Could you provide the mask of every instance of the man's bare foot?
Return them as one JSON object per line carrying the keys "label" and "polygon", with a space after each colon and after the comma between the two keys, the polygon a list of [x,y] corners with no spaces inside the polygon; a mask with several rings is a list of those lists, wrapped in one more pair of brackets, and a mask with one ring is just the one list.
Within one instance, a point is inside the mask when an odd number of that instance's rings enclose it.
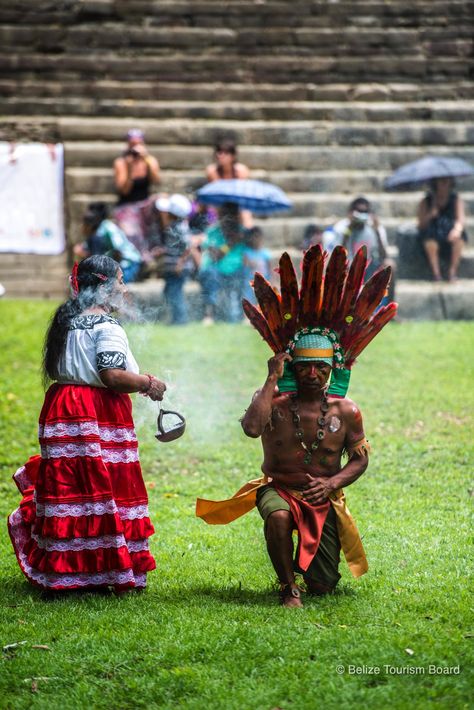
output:
{"label": "man's bare foot", "polygon": [[283,606],[288,607],[304,607],[301,598],[301,593],[299,587],[294,583],[290,583],[288,584],[282,584],[279,592],[280,598],[280,602]]}

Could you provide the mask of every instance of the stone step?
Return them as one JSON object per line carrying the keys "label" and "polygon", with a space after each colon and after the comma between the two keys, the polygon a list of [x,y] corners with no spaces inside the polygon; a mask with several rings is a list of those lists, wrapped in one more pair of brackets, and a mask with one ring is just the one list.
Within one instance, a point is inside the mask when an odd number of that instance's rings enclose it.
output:
{"label": "stone step", "polygon": [[[380,122],[342,121],[261,121],[249,120],[244,122],[231,120],[219,121],[185,118],[147,122],[139,121],[145,128],[148,140],[152,143],[183,146],[212,145],[219,134],[231,135],[239,145],[260,146],[270,145],[315,146],[337,145],[341,146],[389,146],[424,145],[462,146],[474,142],[474,128],[471,122],[451,121],[409,121],[405,122],[387,121]],[[123,120],[105,119],[92,122],[87,119],[59,119],[58,127],[64,141],[80,140],[122,140],[127,127],[134,119]]]}
{"label": "stone step", "polygon": [[[383,182],[389,172],[361,171],[272,171],[261,169],[254,169],[251,174],[252,178],[274,183],[287,192],[313,192],[342,193],[348,195],[370,192],[375,193],[383,190]],[[110,168],[66,168],[66,185],[69,194],[80,193],[110,193],[114,192],[113,172]],[[184,171],[170,170],[163,171],[159,191],[172,192],[190,192],[200,187],[206,182],[203,165],[202,170],[188,170]],[[463,191],[474,191],[474,177],[461,179],[460,186]]]}
{"label": "stone step", "polygon": [[32,13],[30,4],[22,10],[17,9],[25,3],[15,3],[16,8],[4,6],[0,7],[0,21],[6,24],[22,21],[31,25],[47,23],[69,27],[100,20],[103,24],[113,22],[132,26],[140,23],[143,17],[147,16],[147,28],[156,26],[167,29],[205,27],[209,31],[225,26],[239,32],[272,26],[290,30],[298,29],[301,25],[305,28],[347,28],[364,29],[369,28],[404,29],[412,27],[445,28],[447,22],[463,23],[472,18],[472,6],[468,1],[443,5],[430,2],[422,3],[417,2],[407,6],[398,2],[382,3],[327,3],[318,6],[312,3],[293,3],[290,13],[287,3],[251,2],[227,2],[225,8],[219,3],[207,3],[208,7],[196,6],[195,0],[191,3],[121,2],[89,2],[84,1],[69,7],[56,7],[50,3],[49,7],[37,8]]}
{"label": "stone step", "polygon": [[[220,102],[244,102],[244,109],[247,103],[269,102],[270,106],[275,102],[342,102],[341,110],[348,101],[351,110],[355,102],[382,102],[380,109],[383,113],[383,102],[412,102],[415,108],[420,102],[445,101],[458,103],[462,100],[474,100],[474,82],[424,83],[366,83],[346,84],[336,83],[328,85],[316,83],[301,83],[283,84],[279,82],[254,85],[238,83],[208,82],[204,83],[176,82],[165,82],[155,78],[149,81],[126,81],[73,79],[67,73],[60,75],[61,81],[48,80],[43,75],[40,83],[34,79],[21,79],[17,71],[14,78],[0,78],[0,96],[16,98],[82,97],[84,101],[133,101],[137,102],[158,101],[184,101],[215,104],[217,96]],[[442,109],[432,117],[444,120]],[[438,112],[438,103],[432,105],[432,110]],[[458,107],[463,110],[462,104]]]}
{"label": "stone step", "polygon": [[[5,116],[58,116],[64,136],[71,139],[85,137],[94,138],[94,131],[100,130],[95,138],[101,138],[110,125],[111,137],[117,137],[117,129],[123,136],[124,124],[132,119],[142,122],[147,119],[152,119],[165,129],[176,125],[176,121],[223,120],[236,121],[285,121],[291,128],[296,121],[316,122],[321,121],[328,122],[369,123],[369,128],[382,123],[423,122],[426,130],[435,129],[438,124],[445,130],[444,123],[459,125],[465,121],[474,122],[474,100],[429,102],[333,102],[309,101],[255,101],[250,98],[244,103],[221,101],[199,101],[137,100],[128,98],[106,99],[92,96],[58,97],[36,97],[34,92],[26,96],[13,96],[0,99],[0,113]],[[183,122],[188,142],[192,138]],[[88,116],[87,123],[81,123],[81,116]],[[160,123],[173,118],[173,124]],[[166,132],[162,140],[167,143]]]}
{"label": "stone step", "polygon": [[[252,169],[260,169],[263,164],[270,171],[362,170],[391,171],[406,163],[428,154],[456,156],[461,157],[470,162],[474,162],[474,147],[468,146],[459,150],[434,144],[423,146],[410,146],[376,147],[368,145],[358,150],[351,146],[315,146],[311,145],[292,147],[287,145],[279,146],[242,145],[239,150],[239,158]],[[110,167],[115,159],[123,150],[124,146],[123,142],[65,142],[66,162],[67,167]],[[206,146],[166,146],[149,143],[149,152],[158,158],[163,170],[194,170],[196,165],[205,166],[210,162],[213,140]]]}
{"label": "stone step", "polygon": [[[289,55],[299,54],[326,57],[366,57],[369,51],[372,58],[389,55],[438,58],[441,53],[444,57],[469,57],[472,47],[471,32],[467,22],[453,27],[433,28],[422,25],[416,28],[358,27],[343,24],[336,27],[281,27],[267,26],[264,32],[258,27],[229,27],[226,22],[220,27],[208,27],[205,23],[192,27],[146,26],[139,17],[137,22],[115,23],[101,22],[79,23],[69,27],[49,24],[31,25],[24,21],[20,24],[0,25],[0,42],[4,50],[11,49],[18,53],[35,50],[43,52],[65,52],[81,50],[85,47],[100,54],[108,50],[139,50],[155,56],[171,51],[200,49],[201,53],[215,56],[218,52],[225,56],[229,51],[246,56],[263,52],[280,54],[282,48]],[[472,12],[469,19],[474,19]]]}
{"label": "stone step", "polygon": [[[128,127],[137,123],[145,132],[149,144],[160,145],[160,156],[166,150],[175,146],[182,147],[212,146],[219,135],[232,136],[237,143],[251,150],[260,146],[296,146],[307,146],[314,150],[316,146],[377,146],[387,148],[399,146],[430,146],[435,145],[459,147],[474,142],[474,125],[467,121],[372,121],[308,121],[300,120],[286,121],[250,120],[246,121],[193,119],[135,120],[133,116],[123,118],[109,118],[91,119],[66,117],[39,119],[39,123],[45,126],[45,132],[54,133],[54,138],[70,145],[72,150],[90,145],[92,151],[104,149],[115,141],[123,140]],[[35,121],[32,116],[22,117],[16,116],[2,121],[2,134],[15,138]],[[117,152],[123,151],[123,142]]]}
{"label": "stone step", "polygon": [[422,23],[426,26],[445,26],[449,21],[460,20],[472,15],[472,4],[467,0],[453,0],[448,4],[438,0],[395,0],[378,2],[358,0],[357,5],[350,1],[330,2],[323,0],[293,0],[290,11],[287,2],[271,0],[254,1],[229,0],[224,5],[218,1],[159,0],[85,0],[68,4],[54,3],[37,0],[33,6],[25,0],[18,0],[14,3],[0,6],[0,21],[6,23],[21,20],[30,24],[47,22],[71,25],[94,20],[108,21],[125,20],[132,25],[145,16],[150,24],[180,26],[221,26],[225,24],[231,27],[267,27],[270,20],[273,25],[290,28],[302,24],[306,26],[347,25],[365,27],[374,25],[407,27],[418,26]]}
{"label": "stone step", "polygon": [[427,282],[405,281],[401,280],[397,281],[396,299],[399,304],[399,317],[403,319],[426,320],[474,320],[474,279],[469,280],[460,280],[453,284],[443,283],[438,284]]}
{"label": "stone step", "polygon": [[368,62],[365,56],[358,57],[310,56],[287,55],[279,48],[275,48],[275,54],[263,54],[257,46],[255,56],[247,50],[244,55],[228,51],[215,56],[189,51],[182,53],[166,51],[163,56],[144,56],[144,52],[137,52],[137,56],[126,47],[123,55],[118,51],[80,53],[76,52],[42,53],[3,51],[0,55],[1,76],[18,75],[22,78],[30,78],[24,74],[40,72],[43,78],[54,79],[56,70],[60,73],[69,72],[72,78],[108,79],[119,78],[126,80],[152,78],[159,76],[161,81],[176,81],[181,77],[188,82],[194,81],[265,82],[273,81],[277,75],[280,82],[316,82],[328,84],[340,80],[360,82],[398,82],[402,79],[429,81],[471,80],[471,63],[464,57],[445,57],[443,52],[430,56],[416,54],[409,56],[395,52],[389,56],[376,56]]}
{"label": "stone step", "polygon": [[0,253],[0,282],[5,288],[7,297],[63,298],[68,293],[68,282],[67,275],[69,271],[67,253],[51,256],[44,255]]}
{"label": "stone step", "polygon": [[338,2],[294,0],[289,11],[288,2],[262,1],[229,1],[224,5],[220,2],[208,2],[171,0],[137,0],[83,0],[79,3],[61,4],[36,0],[34,6],[24,0],[0,6],[0,22],[56,23],[67,26],[94,20],[107,21],[126,21],[131,25],[146,16],[149,24],[178,26],[237,27],[267,27],[270,21],[272,25],[290,28],[300,25],[316,27],[346,25],[357,27],[380,26],[392,27],[445,26],[448,22],[461,21],[472,16],[472,4],[467,0],[453,0],[448,4],[435,0],[403,2],[398,1],[384,2]]}

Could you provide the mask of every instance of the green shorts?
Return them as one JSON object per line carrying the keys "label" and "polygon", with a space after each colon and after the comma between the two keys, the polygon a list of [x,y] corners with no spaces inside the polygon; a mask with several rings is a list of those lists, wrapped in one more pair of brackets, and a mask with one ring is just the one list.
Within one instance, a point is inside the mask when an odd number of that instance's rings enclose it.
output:
{"label": "green shorts", "polygon": [[[340,551],[341,547],[338,534],[336,513],[331,505],[323,529],[318,550],[307,570],[303,572],[297,564],[298,550],[294,563],[294,570],[312,580],[330,588],[335,587],[340,578],[338,569],[340,558]],[[272,513],[279,510],[290,511],[290,506],[277,492],[273,486],[263,486],[257,490],[256,504],[261,516],[266,523],[268,516]]]}

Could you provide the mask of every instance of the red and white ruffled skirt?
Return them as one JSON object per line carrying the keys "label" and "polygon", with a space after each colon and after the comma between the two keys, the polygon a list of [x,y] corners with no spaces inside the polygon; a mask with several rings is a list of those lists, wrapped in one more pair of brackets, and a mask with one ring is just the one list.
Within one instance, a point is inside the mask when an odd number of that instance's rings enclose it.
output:
{"label": "red and white ruffled skirt", "polygon": [[150,552],[148,538],[155,532],[149,518],[147,494],[141,471],[130,397],[104,388],[86,386],[53,384],[48,390],[39,420],[39,438],[42,456],[34,456],[14,474],[14,479],[23,497],[20,506],[9,516],[8,523],[11,539],[20,567],[30,582],[44,589],[53,590],[84,589],[90,587],[113,586],[117,589],[146,587],[146,574],[157,566]]}

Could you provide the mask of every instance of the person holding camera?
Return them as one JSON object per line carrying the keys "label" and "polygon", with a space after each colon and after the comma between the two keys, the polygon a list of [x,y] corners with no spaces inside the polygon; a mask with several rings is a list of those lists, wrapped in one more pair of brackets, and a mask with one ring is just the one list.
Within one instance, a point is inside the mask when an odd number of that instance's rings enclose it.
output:
{"label": "person holding camera", "polygon": [[349,205],[347,217],[339,221],[333,226],[325,230],[323,234],[323,248],[330,252],[338,245],[344,246],[348,252],[349,259],[352,260],[361,246],[365,246],[370,260],[365,273],[365,282],[380,268],[388,265],[392,266],[392,278],[388,290],[388,303],[394,300],[396,263],[388,257],[388,244],[386,231],[371,207],[370,202],[364,197],[360,196],[353,200]]}
{"label": "person holding camera", "polygon": [[139,202],[147,199],[150,195],[151,187],[160,181],[160,170],[158,161],[149,154],[146,146],[144,133],[139,129],[130,129],[127,134],[127,147],[123,154],[114,161],[115,186],[118,194],[118,205]]}

